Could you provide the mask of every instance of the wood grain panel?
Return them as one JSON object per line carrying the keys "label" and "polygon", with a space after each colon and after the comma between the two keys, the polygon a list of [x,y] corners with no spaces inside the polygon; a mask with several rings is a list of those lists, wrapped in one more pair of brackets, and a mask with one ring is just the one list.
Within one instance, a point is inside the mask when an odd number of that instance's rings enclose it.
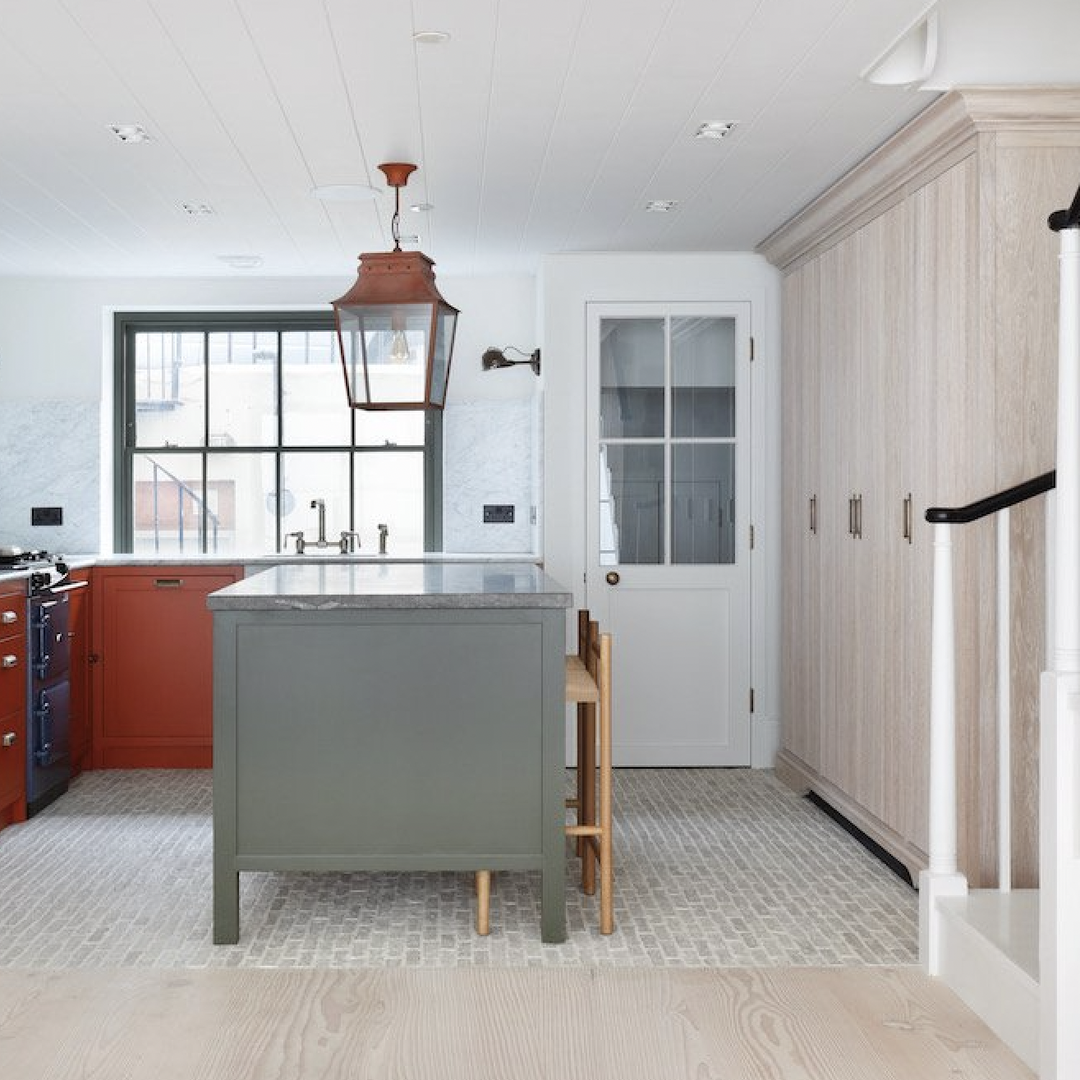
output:
{"label": "wood grain panel", "polygon": [[[820,361],[820,405],[817,421],[820,532],[818,561],[802,563],[792,540],[783,572],[798,575],[783,591],[792,614],[817,605],[819,635],[819,741],[806,726],[813,711],[799,707],[801,729],[783,742],[788,774],[830,790],[858,821],[869,822],[893,843],[899,859],[926,846],[932,535],[922,516],[928,505],[961,505],[1046,470],[1053,462],[1057,289],[1056,242],[1045,226],[1047,213],[1070,202],[1080,170],[1080,90],[1059,87],[961,90],[947,95],[763,244],[761,250],[798,282],[785,302],[785,341],[816,336]],[[992,885],[996,869],[996,671],[993,525],[986,522],[959,530],[955,537],[960,862],[973,886]],[[1013,817],[1017,884],[1032,884],[1036,861],[1037,677],[1044,663],[1042,510],[1033,508],[1015,515],[1012,662],[1014,752]],[[787,462],[797,471],[812,440],[813,417],[785,427]],[[893,516],[910,490],[915,510],[912,544],[893,545]],[[789,695],[810,691],[807,654],[789,645],[783,662],[801,665],[787,683]],[[863,495],[863,542],[846,536],[846,499]],[[805,305],[811,269],[818,274],[816,314]],[[784,497],[796,503],[794,483]]]}
{"label": "wood grain panel", "polygon": [[318,1077],[322,1080],[385,1080],[394,1077],[434,1080],[677,1080],[721,1076],[728,1080],[864,1080],[869,1077],[917,1077],[921,1080],[1033,1080],[1033,1076],[944,985],[912,969],[759,969],[627,971],[554,967],[510,970],[491,969],[350,971],[216,970],[0,971],[5,1071],[24,1080],[60,1080],[71,1076],[152,1077],[168,1080],[267,1080],[286,1077]]}

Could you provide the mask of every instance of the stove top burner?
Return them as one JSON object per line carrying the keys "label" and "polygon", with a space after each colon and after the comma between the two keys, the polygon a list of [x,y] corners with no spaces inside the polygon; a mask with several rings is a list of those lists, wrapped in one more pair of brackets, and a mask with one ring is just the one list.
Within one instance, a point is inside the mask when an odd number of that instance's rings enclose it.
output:
{"label": "stove top burner", "polygon": [[25,550],[16,546],[0,546],[0,568],[13,569],[24,569],[34,565],[53,563],[58,557],[42,550]]}

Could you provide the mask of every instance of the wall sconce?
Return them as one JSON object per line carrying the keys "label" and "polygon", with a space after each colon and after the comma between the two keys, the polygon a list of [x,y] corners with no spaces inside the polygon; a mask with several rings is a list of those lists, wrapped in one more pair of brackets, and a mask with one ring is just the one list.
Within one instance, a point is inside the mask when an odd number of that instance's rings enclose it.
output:
{"label": "wall sconce", "polygon": [[[491,346],[482,354],[482,366],[485,371],[525,364],[529,364],[536,375],[540,375],[540,349],[538,348],[530,354],[509,345],[501,350]],[[506,355],[507,351],[513,352],[527,358],[520,360],[509,360]]]}

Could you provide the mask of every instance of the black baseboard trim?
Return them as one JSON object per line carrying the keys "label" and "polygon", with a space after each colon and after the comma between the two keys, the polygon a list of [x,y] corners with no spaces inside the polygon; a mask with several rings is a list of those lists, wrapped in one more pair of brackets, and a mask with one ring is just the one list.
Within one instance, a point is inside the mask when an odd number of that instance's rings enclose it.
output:
{"label": "black baseboard trim", "polygon": [[807,791],[806,798],[839,825],[910,887],[915,887],[910,873],[906,865],[895,857],[880,844],[860,829],[815,792]]}

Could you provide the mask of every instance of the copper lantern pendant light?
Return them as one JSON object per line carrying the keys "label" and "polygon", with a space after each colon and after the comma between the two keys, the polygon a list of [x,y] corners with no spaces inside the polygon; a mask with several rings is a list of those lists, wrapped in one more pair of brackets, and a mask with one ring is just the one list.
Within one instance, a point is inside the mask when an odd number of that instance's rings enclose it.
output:
{"label": "copper lantern pendant light", "polygon": [[400,245],[400,192],[417,166],[406,163],[387,163],[378,166],[395,192],[395,209],[392,221],[393,252],[360,254],[357,281],[347,293],[332,303],[335,311],[338,339],[350,407],[375,410],[444,408],[458,312],[437,291],[432,260],[420,252],[402,252]]}

